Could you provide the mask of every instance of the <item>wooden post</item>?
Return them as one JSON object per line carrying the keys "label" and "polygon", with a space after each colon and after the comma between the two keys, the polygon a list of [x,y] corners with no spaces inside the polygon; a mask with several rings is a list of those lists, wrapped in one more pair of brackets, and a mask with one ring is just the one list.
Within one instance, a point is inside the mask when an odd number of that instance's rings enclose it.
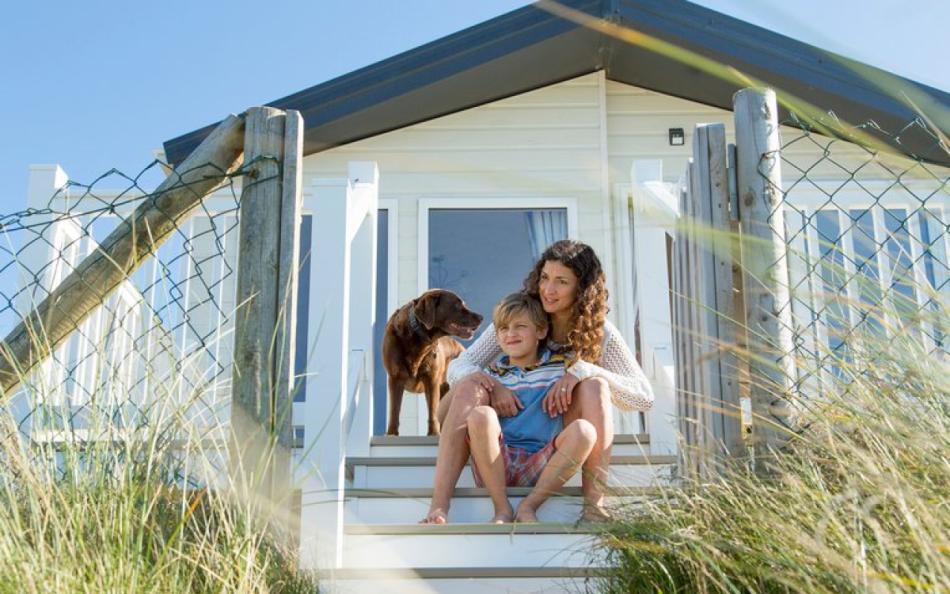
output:
{"label": "wooden post", "polygon": [[782,204],[780,144],[775,93],[770,89],[744,89],[735,95],[734,102],[737,154],[737,187],[742,235],[742,257],[744,272],[745,319],[748,330],[748,350],[750,354],[751,395],[753,418],[753,445],[757,446],[756,464],[759,469],[765,468],[763,455],[783,442],[791,422],[788,398],[791,394],[795,371],[784,218]]}
{"label": "wooden post", "polygon": [[248,169],[240,206],[240,250],[237,281],[238,310],[235,325],[231,426],[233,439],[232,463],[237,486],[261,497],[277,510],[286,509],[290,496],[290,463],[292,394],[294,387],[294,353],[298,247],[301,210],[302,121],[298,112],[284,112],[267,106],[248,109],[245,139],[245,162]]}
{"label": "wooden post", "polygon": [[302,209],[303,142],[304,124],[301,114],[294,110],[288,110],[285,115],[285,121],[280,235],[279,274],[280,303],[276,345],[278,350],[275,366],[277,382],[274,404],[274,422],[273,427],[278,446],[275,457],[274,493],[280,497],[289,496],[290,483],[291,452],[293,445],[292,412],[293,400],[296,390],[295,362],[298,282]]}
{"label": "wooden post", "polygon": [[737,454],[741,445],[738,384],[734,359],[736,329],[733,321],[737,295],[733,273],[733,236],[731,229],[725,129],[722,124],[701,124],[696,126],[693,138],[693,154],[687,173],[687,182],[681,200],[675,262],[674,337],[675,341],[680,424],[684,439],[684,468],[691,474],[708,477],[716,473],[724,456]]}
{"label": "wooden post", "polygon": [[243,117],[232,115],[223,121],[163,183],[88,256],[15,328],[0,342],[0,393],[9,394],[25,375],[52,352],[124,281],[133,273],[149,254],[153,253],[186,215],[209,193],[222,183],[225,174],[240,166],[242,151]]}
{"label": "wooden post", "polygon": [[738,455],[741,449],[740,406],[736,356],[735,300],[737,295],[733,275],[734,254],[733,245],[734,240],[730,220],[730,201],[727,169],[728,161],[724,124],[697,125],[695,140],[697,144],[694,153],[705,174],[702,184],[704,207],[704,222],[708,226],[709,246],[707,266],[707,286],[708,309],[713,314],[709,324],[710,351],[719,353],[712,363],[713,382],[710,386],[710,403],[712,407],[712,434],[715,439],[717,453],[721,455]]}

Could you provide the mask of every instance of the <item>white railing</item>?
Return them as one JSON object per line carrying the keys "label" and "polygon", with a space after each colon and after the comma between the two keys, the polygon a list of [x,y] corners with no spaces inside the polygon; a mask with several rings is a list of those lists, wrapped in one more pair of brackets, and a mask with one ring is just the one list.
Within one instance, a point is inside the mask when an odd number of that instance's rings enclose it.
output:
{"label": "white railing", "polygon": [[[213,217],[236,209],[236,194],[227,189],[204,198],[202,210],[192,215],[179,229],[99,306],[31,374],[30,384],[42,386],[41,390],[21,390],[13,396],[13,411],[22,411],[21,430],[35,440],[46,442],[109,438],[110,427],[97,427],[99,434],[83,426],[62,425],[94,398],[100,410],[115,407],[116,435],[126,433],[130,426],[143,421],[140,412],[188,403],[186,412],[195,424],[211,429],[227,423],[236,270],[238,229],[233,218],[227,225]],[[68,175],[57,165],[31,167],[27,206],[36,209],[75,213],[75,217],[51,214],[31,219],[39,235],[17,254],[18,283],[21,288],[14,311],[24,316],[60,284],[139,203],[129,192],[67,187]],[[182,291],[175,304],[170,296],[170,283]],[[157,402],[159,393],[168,397],[171,385],[174,402]],[[44,402],[31,402],[31,393]],[[42,404],[42,414],[32,413]],[[111,213],[102,209],[112,203]]]}
{"label": "white railing", "polygon": [[301,491],[301,567],[331,569],[341,566],[346,456],[368,455],[372,426],[373,324],[375,311],[376,221],[378,198],[378,173],[375,163],[350,163],[347,180],[318,180],[304,202],[304,211],[313,215],[312,244],[301,248],[310,250],[309,341],[308,350],[309,372],[303,402],[294,402],[293,422],[303,433],[303,448],[297,459],[296,478]]}

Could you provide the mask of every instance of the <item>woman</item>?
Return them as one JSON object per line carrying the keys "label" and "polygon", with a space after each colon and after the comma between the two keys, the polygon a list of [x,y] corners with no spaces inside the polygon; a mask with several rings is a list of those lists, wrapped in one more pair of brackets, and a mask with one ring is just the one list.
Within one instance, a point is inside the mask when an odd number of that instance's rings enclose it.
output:
{"label": "woman", "polygon": [[[550,414],[562,413],[565,427],[577,418],[589,421],[597,431],[597,441],[583,468],[584,520],[605,520],[604,495],[613,435],[612,403],[625,410],[647,410],[652,406],[653,394],[648,381],[616,327],[606,320],[607,292],[604,272],[591,246],[572,240],[561,240],[547,248],[524,283],[525,291],[540,299],[551,320],[548,349],[572,354],[575,361],[544,397],[543,408]],[[438,413],[441,431],[430,510],[421,523],[445,523],[453,490],[469,456],[466,436],[468,416],[475,407],[490,404],[500,416],[513,416],[521,404],[509,390],[482,371],[501,354],[494,329],[490,325],[462,356],[450,363],[447,377],[451,388],[440,403]]]}

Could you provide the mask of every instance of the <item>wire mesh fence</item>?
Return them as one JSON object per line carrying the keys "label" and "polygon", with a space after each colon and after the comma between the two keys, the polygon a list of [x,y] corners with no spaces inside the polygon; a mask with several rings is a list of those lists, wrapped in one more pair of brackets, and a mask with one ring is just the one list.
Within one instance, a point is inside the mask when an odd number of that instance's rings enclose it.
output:
{"label": "wire mesh fence", "polygon": [[[8,390],[0,403],[5,418],[28,444],[38,447],[120,442],[157,434],[187,444],[202,440],[224,438],[229,415],[238,248],[240,192],[243,176],[255,166],[252,161],[231,172],[203,164],[202,183],[210,182],[218,188],[204,197],[188,215],[173,222],[172,232],[164,238],[150,237],[151,228],[131,229],[132,214],[143,205],[162,207],[162,194],[189,189],[195,182],[171,171],[161,193],[144,190],[138,182],[149,169],[165,166],[155,161],[135,177],[113,170],[87,185],[71,182],[55,191],[44,207],[28,209],[0,217],[0,337],[4,337],[2,358],[16,375],[16,387]],[[95,254],[111,259],[106,245],[123,232],[145,234],[148,250],[133,262],[109,262],[124,271],[115,287],[94,286],[101,277],[85,275],[80,263]],[[94,306],[88,316],[73,317],[51,302],[45,318],[37,317],[38,306],[54,294],[54,289],[79,272],[69,291],[109,296]],[[27,370],[8,348],[17,332],[28,332],[40,363]],[[68,336],[56,345],[44,333],[52,316],[67,318]]]}
{"label": "wire mesh fence", "polygon": [[786,132],[781,145],[782,188],[778,204],[783,214],[789,276],[791,320],[796,370],[793,392],[805,397],[829,391],[846,391],[856,374],[866,374],[874,368],[875,351],[885,344],[897,344],[921,356],[946,357],[950,287],[950,187],[950,170],[945,166],[879,149],[860,143],[866,129],[891,137],[894,146],[900,146],[902,135],[928,136],[950,161],[950,151],[924,120],[914,120],[896,132],[883,131],[872,122],[851,129],[853,142],[817,134],[814,127],[793,119],[784,124],[794,124],[801,131]]}
{"label": "wire mesh fence", "polygon": [[[806,432],[822,407],[832,399],[865,388],[877,378],[885,383],[907,374],[882,362],[895,360],[895,350],[915,361],[934,361],[933,369],[941,369],[948,360],[950,285],[950,158],[945,139],[923,120],[914,120],[891,135],[870,123],[847,130],[840,122],[777,121],[774,92],[750,88],[737,95],[735,114],[736,145],[727,148],[724,124],[699,124],[694,133],[692,154],[680,192],[680,209],[672,258],[672,309],[677,401],[684,472],[714,475],[722,458],[751,454],[757,466],[794,434]],[[906,133],[918,140],[926,133],[947,158],[938,164],[894,151]],[[941,379],[905,377],[908,385]],[[888,135],[887,149],[878,139]]]}

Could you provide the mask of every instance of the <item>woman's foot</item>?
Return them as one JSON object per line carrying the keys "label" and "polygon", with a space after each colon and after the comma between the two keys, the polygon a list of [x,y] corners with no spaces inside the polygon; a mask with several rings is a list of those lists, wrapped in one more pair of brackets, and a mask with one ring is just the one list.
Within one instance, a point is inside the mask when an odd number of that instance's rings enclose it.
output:
{"label": "woman's foot", "polygon": [[599,523],[611,521],[612,517],[609,511],[602,505],[585,505],[580,518],[580,521],[587,522],[595,522]]}
{"label": "woman's foot", "polygon": [[447,524],[447,510],[443,510],[442,508],[431,508],[425,518],[419,521],[419,524]]}
{"label": "woman's foot", "polygon": [[529,505],[525,505],[523,501],[521,502],[515,514],[514,521],[518,523],[537,523],[538,521],[535,508]]}

